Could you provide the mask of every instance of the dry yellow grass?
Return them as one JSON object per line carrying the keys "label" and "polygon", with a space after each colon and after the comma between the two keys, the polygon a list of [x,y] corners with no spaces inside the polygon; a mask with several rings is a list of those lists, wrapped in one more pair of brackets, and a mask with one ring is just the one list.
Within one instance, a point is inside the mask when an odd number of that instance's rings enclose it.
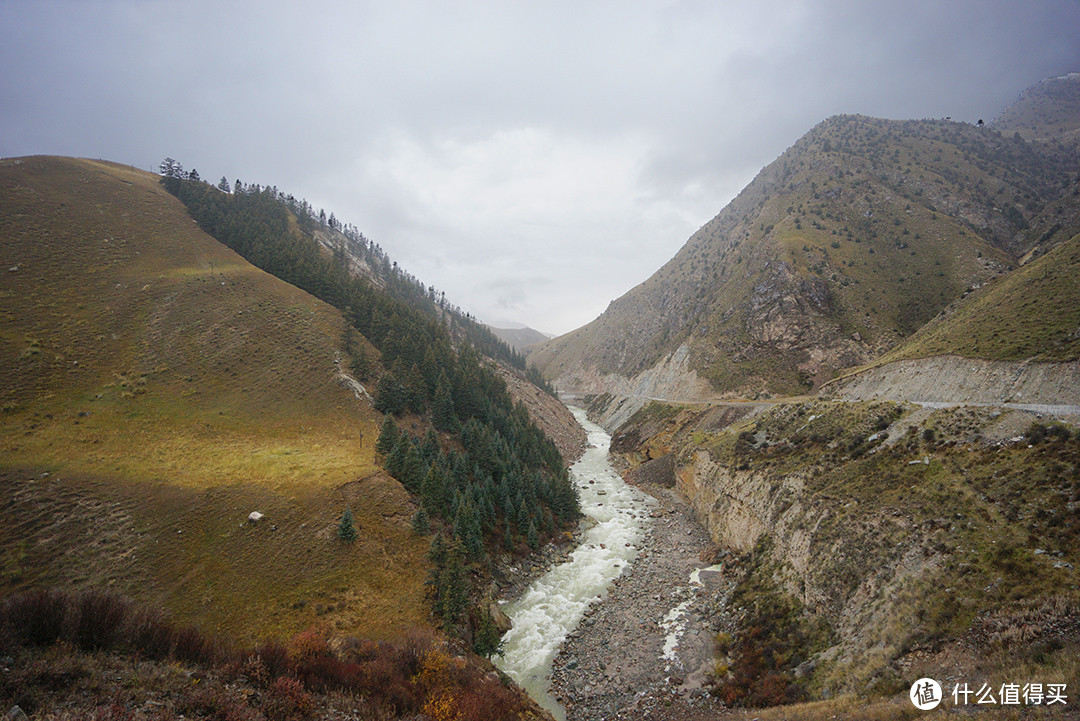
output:
{"label": "dry yellow grass", "polygon": [[[412,505],[396,481],[378,473],[373,448],[380,418],[337,381],[343,318],[331,307],[259,270],[199,230],[183,208],[150,174],[103,162],[52,158],[0,160],[0,369],[0,465],[8,507],[0,513],[0,560],[6,564],[0,591],[36,584],[104,584],[166,607],[213,630],[237,636],[289,635],[315,622],[343,632],[387,637],[428,621],[423,595],[425,543],[408,528]],[[331,530],[348,504],[362,529],[360,542],[340,545]],[[258,526],[244,523],[253,509],[268,514]]]}

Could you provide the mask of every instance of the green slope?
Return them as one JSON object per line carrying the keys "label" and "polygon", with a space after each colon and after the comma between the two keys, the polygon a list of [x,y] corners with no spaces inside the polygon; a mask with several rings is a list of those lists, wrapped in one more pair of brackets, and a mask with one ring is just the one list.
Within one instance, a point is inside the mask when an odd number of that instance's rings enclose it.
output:
{"label": "green slope", "polygon": [[997,279],[948,309],[921,329],[907,341],[884,356],[882,362],[947,354],[994,360],[1031,360],[1043,362],[1071,361],[1080,358],[1080,236],[1075,236],[1045,255],[1007,275]]}

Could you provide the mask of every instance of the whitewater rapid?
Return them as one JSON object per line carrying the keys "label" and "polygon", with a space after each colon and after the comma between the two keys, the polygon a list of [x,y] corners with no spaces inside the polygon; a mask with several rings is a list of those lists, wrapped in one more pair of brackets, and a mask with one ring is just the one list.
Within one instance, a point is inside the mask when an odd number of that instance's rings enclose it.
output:
{"label": "whitewater rapid", "polygon": [[514,625],[503,637],[504,654],[494,662],[558,719],[565,719],[565,712],[550,694],[548,681],[552,661],[563,641],[578,625],[590,605],[600,600],[615,579],[629,568],[644,541],[645,524],[655,500],[626,484],[607,461],[611,438],[601,427],[588,420],[582,409],[570,407],[577,421],[588,432],[588,446],[582,458],[570,468],[571,476],[579,489],[582,511],[591,525],[567,561],[555,566],[529,586],[520,598],[502,607]]}

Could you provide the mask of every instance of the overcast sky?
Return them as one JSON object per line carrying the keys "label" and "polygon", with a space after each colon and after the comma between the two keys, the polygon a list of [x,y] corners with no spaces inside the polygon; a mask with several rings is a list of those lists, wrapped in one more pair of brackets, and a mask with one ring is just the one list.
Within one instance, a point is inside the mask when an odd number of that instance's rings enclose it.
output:
{"label": "overcast sky", "polygon": [[893,118],[946,117],[973,122],[994,117],[1035,81],[1080,69],[1080,0],[749,1],[671,2],[353,2],[103,1],[0,0],[0,156],[51,154],[104,158],[150,169],[168,155],[204,176],[277,186],[355,225],[412,273],[492,325],[523,323],[547,332],[564,333],[593,319],[611,301],[648,277],[765,166],[820,120],[836,113],[858,113]]}

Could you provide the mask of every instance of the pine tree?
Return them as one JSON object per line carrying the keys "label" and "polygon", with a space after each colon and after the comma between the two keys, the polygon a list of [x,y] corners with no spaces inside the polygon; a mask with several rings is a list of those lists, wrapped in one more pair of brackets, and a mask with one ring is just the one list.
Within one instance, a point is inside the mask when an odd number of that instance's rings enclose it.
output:
{"label": "pine tree", "polygon": [[358,535],[351,510],[347,507],[337,527],[337,537],[341,540],[347,543],[351,543],[357,539]]}
{"label": "pine tree", "polygon": [[446,564],[440,578],[439,598],[441,615],[445,629],[449,632],[454,633],[467,604],[468,592],[465,574],[463,549],[458,542],[452,541],[446,551]]}
{"label": "pine tree", "polygon": [[527,532],[527,543],[531,549],[535,551],[539,548],[539,541],[537,529],[534,521],[530,519]]}
{"label": "pine tree", "polygon": [[421,486],[421,495],[425,507],[433,513],[444,513],[446,503],[445,476],[437,464],[432,464]]}
{"label": "pine tree", "polygon": [[397,426],[392,416],[388,413],[384,418],[376,444],[375,448],[376,452],[385,458],[393,449],[397,441],[399,433]]}
{"label": "pine tree", "polygon": [[509,517],[508,515],[505,519],[503,535],[503,542],[505,550],[513,550],[514,546],[512,529]]}
{"label": "pine tree", "polygon": [[407,433],[400,433],[391,451],[386,457],[384,467],[389,474],[400,481],[404,473],[406,457],[412,448],[412,444]]}
{"label": "pine tree", "polygon": [[430,531],[430,525],[427,513],[425,511],[422,505],[414,515],[412,522],[413,531],[420,535],[427,535]]}
{"label": "pine tree", "polygon": [[456,415],[453,401],[448,382],[445,379],[445,375],[441,375],[436,389],[432,405],[432,421],[437,429],[450,433],[456,433],[461,430],[461,425]]}
{"label": "pine tree", "polygon": [[425,467],[419,451],[414,443],[409,442],[400,472],[396,477],[411,493],[419,493],[426,473]]}
{"label": "pine tree", "polygon": [[395,378],[394,373],[390,372],[382,377],[376,386],[376,391],[374,397],[374,405],[376,409],[384,413],[399,415],[406,409],[408,401],[405,387]]}
{"label": "pine tree", "polygon": [[493,656],[502,656],[504,652],[503,643],[497,628],[489,612],[479,608],[479,617],[474,639],[473,648],[474,653],[489,659]]}

